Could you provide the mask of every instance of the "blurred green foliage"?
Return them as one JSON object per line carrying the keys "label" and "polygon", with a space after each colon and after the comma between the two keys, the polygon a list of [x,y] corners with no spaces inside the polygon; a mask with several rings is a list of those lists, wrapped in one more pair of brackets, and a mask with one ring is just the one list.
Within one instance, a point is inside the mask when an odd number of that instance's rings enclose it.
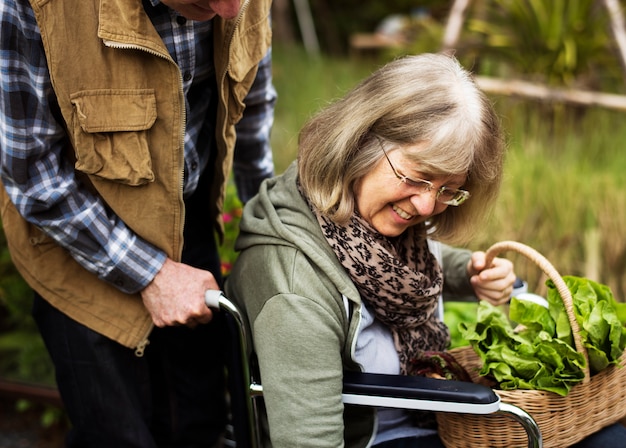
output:
{"label": "blurred green foliage", "polygon": [[236,259],[236,254],[234,251],[234,244],[238,234],[239,224],[242,214],[243,206],[237,195],[236,187],[232,178],[227,187],[227,195],[225,200],[223,217],[224,223],[224,239],[223,243],[219,248],[222,275],[227,276],[232,268],[232,266]]}
{"label": "blurred green foliage", "polygon": [[493,75],[522,77],[555,86],[611,90],[623,85],[620,67],[615,58],[613,39],[610,33],[610,22],[606,9],[596,0],[480,0],[473,3],[462,40],[472,43],[463,56],[473,58],[477,61],[486,60],[497,61],[497,69]]}
{"label": "blurred green foliage", "polygon": [[422,0],[417,2],[413,0],[396,0],[376,1],[348,0],[337,1],[325,0],[310,0],[310,7],[313,14],[318,38],[323,49],[326,54],[337,55],[346,54],[349,49],[350,36],[355,33],[373,33],[384,19],[392,16],[403,15],[409,17],[416,17],[427,13],[439,22],[444,21],[451,6],[451,2],[442,0]]}
{"label": "blurred green foliage", "polygon": [[24,380],[47,384],[54,384],[54,378],[49,357],[30,314],[32,301],[32,294],[30,289],[12,264],[4,235],[0,231],[0,376],[17,380]]}

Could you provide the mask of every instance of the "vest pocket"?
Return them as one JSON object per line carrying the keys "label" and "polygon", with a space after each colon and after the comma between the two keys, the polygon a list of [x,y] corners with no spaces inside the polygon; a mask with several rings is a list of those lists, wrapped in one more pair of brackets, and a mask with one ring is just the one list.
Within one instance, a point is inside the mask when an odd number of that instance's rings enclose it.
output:
{"label": "vest pocket", "polygon": [[141,185],[154,181],[154,175],[148,141],[148,132],[155,122],[157,117],[155,92],[151,89],[113,90],[104,89],[76,92],[69,97],[73,106],[73,120],[71,124],[74,141],[74,148],[76,155],[76,169],[87,174],[133,186]]}

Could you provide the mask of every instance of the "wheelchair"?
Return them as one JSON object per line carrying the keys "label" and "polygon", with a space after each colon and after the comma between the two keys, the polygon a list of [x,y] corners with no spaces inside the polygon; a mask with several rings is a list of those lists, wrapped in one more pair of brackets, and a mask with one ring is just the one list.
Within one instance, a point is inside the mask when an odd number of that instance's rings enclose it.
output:
{"label": "wheelchair", "polygon": [[[516,406],[501,402],[500,398],[491,388],[473,383],[411,376],[389,375],[358,372],[345,372],[342,398],[344,403],[348,405],[400,408],[403,409],[476,414],[504,413],[519,422],[528,434],[528,448],[542,448],[542,437],[538,425],[528,413]],[[227,298],[221,291],[209,290],[205,296],[206,305],[223,313],[227,329],[227,365],[228,389],[231,412],[232,435],[237,448],[262,448],[260,409],[263,391],[251,344],[251,340],[246,319],[236,304]]]}

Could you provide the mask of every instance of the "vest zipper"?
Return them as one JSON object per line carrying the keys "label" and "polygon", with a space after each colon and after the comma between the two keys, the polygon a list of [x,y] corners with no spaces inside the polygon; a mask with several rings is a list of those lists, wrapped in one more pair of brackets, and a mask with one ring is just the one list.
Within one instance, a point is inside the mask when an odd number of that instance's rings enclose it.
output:
{"label": "vest zipper", "polygon": [[152,55],[160,57],[165,59],[175,64],[172,58],[167,54],[153,50],[147,47],[132,43],[124,43],[107,39],[103,39],[103,44],[110,48],[126,50],[127,49],[138,50],[146,52]]}
{"label": "vest zipper", "polygon": [[[145,352],[145,349],[150,342],[146,335],[146,338],[141,341],[137,346],[134,353],[136,357],[143,357]],[[150,332],[153,327],[153,325],[150,326]],[[149,331],[148,334],[150,333]]]}
{"label": "vest zipper", "polygon": [[[103,39],[104,45],[111,48],[126,50],[130,49],[143,51],[154,56],[162,58],[175,65],[177,68],[179,80],[178,86],[180,103],[183,105],[181,113],[180,133],[180,137],[181,158],[180,163],[181,169],[179,179],[179,197],[183,198],[184,183],[184,135],[186,119],[186,111],[182,75],[179,68],[169,54],[158,52],[146,47],[136,44],[124,43]],[[144,338],[136,347],[134,353],[138,357],[144,357],[145,349],[149,344],[149,335],[154,327],[154,324],[151,324]],[[180,244],[178,256],[179,260],[182,253],[182,244]],[[182,225],[180,231],[180,239],[182,242]],[[183,214],[184,212],[184,204],[183,206]],[[181,220],[183,219],[181,215]]]}

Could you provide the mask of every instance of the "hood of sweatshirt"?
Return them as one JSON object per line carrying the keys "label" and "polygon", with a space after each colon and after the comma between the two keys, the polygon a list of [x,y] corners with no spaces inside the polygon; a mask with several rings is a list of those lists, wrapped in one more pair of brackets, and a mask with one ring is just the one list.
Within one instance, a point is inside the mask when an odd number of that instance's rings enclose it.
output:
{"label": "hood of sweatshirt", "polygon": [[339,293],[356,301],[360,301],[356,288],[323,235],[317,219],[300,193],[297,184],[297,162],[293,162],[283,174],[265,181],[262,185],[258,194],[246,204],[240,225],[240,232],[234,249],[242,251],[258,245],[286,246],[298,250],[334,284]]}

